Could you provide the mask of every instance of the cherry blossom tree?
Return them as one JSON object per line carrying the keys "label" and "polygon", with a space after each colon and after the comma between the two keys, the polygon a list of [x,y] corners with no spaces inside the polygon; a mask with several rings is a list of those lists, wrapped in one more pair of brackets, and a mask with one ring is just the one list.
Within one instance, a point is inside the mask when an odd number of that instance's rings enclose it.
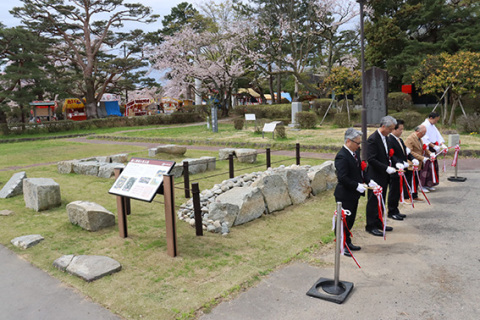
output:
{"label": "cherry blossom tree", "polygon": [[[152,69],[158,70],[165,73],[166,84],[164,88],[166,95],[174,97],[185,97],[189,90],[195,90],[203,96],[218,100],[222,108],[224,115],[228,115],[228,110],[230,106],[232,91],[238,78],[246,73],[246,60],[237,49],[239,41],[245,36],[239,28],[231,27],[222,29],[216,32],[209,31],[195,32],[192,28],[187,26],[179,32],[165,38],[161,45],[150,48],[150,60],[152,64]],[[195,88],[193,79],[199,79],[203,82],[201,88]]]}

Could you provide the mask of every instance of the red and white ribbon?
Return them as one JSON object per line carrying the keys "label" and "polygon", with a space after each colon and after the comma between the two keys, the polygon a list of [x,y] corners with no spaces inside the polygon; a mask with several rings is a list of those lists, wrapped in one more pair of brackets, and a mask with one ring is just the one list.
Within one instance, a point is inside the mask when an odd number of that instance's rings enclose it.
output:
{"label": "red and white ribbon", "polygon": [[432,179],[434,184],[436,184],[437,183],[438,179],[435,169],[435,167],[434,162],[436,161],[431,159],[430,161],[432,174]]}
{"label": "red and white ribbon", "polygon": [[[346,216],[351,214],[352,213],[348,210],[344,210],[342,207],[341,220],[341,231],[340,235],[341,249],[341,254],[344,255],[346,247],[348,251],[355,262],[359,268],[361,268],[360,266],[346,242],[346,238],[344,234],[344,228],[346,228],[351,237],[352,236],[353,236],[347,225],[346,220]],[[335,209],[334,215],[332,219],[332,230],[335,230],[336,224],[337,212]]]}
{"label": "red and white ribbon", "polygon": [[455,152],[453,161],[451,165],[451,166],[456,167],[458,158],[458,155],[460,150],[460,146],[458,145],[456,145],[455,148]]}
{"label": "red and white ribbon", "polygon": [[414,173],[412,179],[416,178],[414,177],[416,176],[418,180],[419,185],[419,189],[423,192],[422,193],[430,206],[430,202],[427,197],[423,190],[423,188],[421,184],[421,179],[420,181],[418,166],[413,166],[414,170]]}
{"label": "red and white ribbon", "polygon": [[446,162],[445,157],[446,159],[446,155],[448,152],[448,148],[444,148],[446,149],[443,149],[442,154],[443,152],[443,172],[446,172]]}
{"label": "red and white ribbon", "polygon": [[403,184],[404,182],[407,188],[407,192],[410,198],[411,200],[412,198],[411,205],[412,203],[412,208],[414,208],[414,205],[413,200],[411,194],[411,189],[406,179],[404,172],[404,170],[399,170],[398,172],[400,183],[400,203],[405,203],[403,188]]}
{"label": "red and white ribbon", "polygon": [[383,227],[383,235],[385,241],[386,239],[386,233],[387,215],[383,213],[385,213],[385,205],[383,197],[383,188],[380,186],[376,186],[373,190],[374,195],[377,197],[378,216],[380,221],[382,221]]}

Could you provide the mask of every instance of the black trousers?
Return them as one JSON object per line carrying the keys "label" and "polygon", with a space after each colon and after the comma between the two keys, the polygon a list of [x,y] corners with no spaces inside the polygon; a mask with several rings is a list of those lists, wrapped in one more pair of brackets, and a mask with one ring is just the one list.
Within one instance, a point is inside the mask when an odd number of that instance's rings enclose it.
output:
{"label": "black trousers", "polygon": [[[355,220],[357,212],[358,204],[358,200],[344,200],[336,198],[336,202],[342,202],[342,207],[344,210],[348,210],[352,213],[348,216],[346,216],[346,222],[349,230],[351,231],[353,227]],[[346,238],[346,243],[351,243],[351,240],[349,231],[345,227],[344,229],[344,234]]]}
{"label": "black trousers", "polygon": [[[400,196],[400,177],[396,173],[390,176],[390,183],[388,197],[388,215],[395,215],[400,213],[398,207]],[[406,188],[405,184],[403,187]]]}
{"label": "black trousers", "polygon": [[[379,229],[383,229],[383,224],[378,215],[378,204],[377,197],[374,195],[372,190],[368,190],[368,199],[366,209],[366,230]],[[381,185],[383,192],[382,191],[384,201],[386,201],[388,182],[385,186]]]}

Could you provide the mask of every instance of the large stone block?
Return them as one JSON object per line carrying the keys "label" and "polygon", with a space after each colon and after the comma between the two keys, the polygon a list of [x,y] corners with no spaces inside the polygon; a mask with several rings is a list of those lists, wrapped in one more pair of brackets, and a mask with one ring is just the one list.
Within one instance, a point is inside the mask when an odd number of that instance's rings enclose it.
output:
{"label": "large stone block", "polygon": [[79,277],[86,281],[93,281],[114,273],[120,271],[122,267],[120,263],[111,258],[103,256],[94,256],[82,255],[78,256],[70,255],[59,257],[54,261],[53,265],[57,268]]}
{"label": "large stone block", "polygon": [[44,238],[40,235],[37,234],[33,235],[27,235],[15,238],[10,241],[13,245],[23,249],[27,249],[35,245],[44,240]]}
{"label": "large stone block", "polygon": [[225,203],[235,205],[239,208],[239,212],[235,220],[234,225],[239,225],[251,221],[260,217],[265,211],[265,204],[263,196],[259,188],[255,187],[235,187],[224,193],[220,195],[216,198],[216,202]]}
{"label": "large stone block", "polygon": [[120,163],[101,163],[99,166],[98,172],[97,176],[103,178],[110,178],[114,176],[115,174],[114,169],[117,168],[124,168],[125,166],[124,164]]}
{"label": "large stone block", "polygon": [[214,221],[218,220],[222,223],[227,223],[228,227],[232,227],[234,224],[239,212],[239,206],[229,203],[212,202],[209,206],[209,219],[214,220]]}
{"label": "large stone block", "polygon": [[18,172],[14,174],[0,191],[0,198],[7,198],[22,194],[23,192],[23,180],[27,178],[25,170],[21,172]]}
{"label": "large stone block", "polygon": [[78,161],[73,164],[73,169],[74,173],[78,174],[87,175],[98,176],[99,166],[100,166],[99,162],[95,161]]}
{"label": "large stone block", "polygon": [[207,171],[215,170],[216,168],[216,159],[215,157],[207,156],[203,156],[199,159],[205,161],[207,165]]}
{"label": "large stone block", "polygon": [[327,177],[331,169],[331,165],[329,163],[325,162],[323,164],[311,167],[308,173],[308,177],[309,177],[313,195],[317,195],[322,192],[326,190],[327,190]]}
{"label": "large stone block", "polygon": [[222,148],[224,149],[219,149],[219,160],[228,160],[229,156],[229,154],[235,154],[235,149],[233,148]]}
{"label": "large stone block", "polygon": [[261,177],[252,183],[252,187],[258,187],[261,191],[264,197],[267,208],[269,213],[276,211],[282,210],[286,207],[292,205],[292,202],[288,192],[288,188],[286,184],[284,179],[278,174],[269,174]]}
{"label": "large stone block", "polygon": [[57,163],[57,169],[59,173],[63,174],[67,174],[74,173],[74,164],[78,162],[78,160],[67,160],[65,161],[61,161]]}
{"label": "large stone block", "polygon": [[23,180],[23,184],[24,200],[27,208],[31,208],[38,212],[44,210],[60,206],[61,204],[60,186],[53,179],[47,178],[28,178]]}
{"label": "large stone block", "polygon": [[120,163],[124,163],[128,162],[128,154],[115,154],[117,155],[112,155],[110,156],[111,162]]}
{"label": "large stone block", "polygon": [[115,215],[100,205],[92,202],[82,201],[76,201],[69,203],[66,207],[69,220],[72,224],[78,225],[84,229],[90,231],[97,231],[104,228],[110,227],[115,225]]}
{"label": "large stone block", "polygon": [[162,145],[157,147],[157,153],[164,153],[178,155],[183,155],[186,153],[187,149],[187,148],[183,146],[179,146],[172,144],[168,144],[170,145]]}
{"label": "large stone block", "polygon": [[205,172],[207,169],[207,161],[200,159],[185,159],[182,161],[182,165],[183,167],[183,162],[188,162],[188,168],[189,174],[196,174]]}
{"label": "large stone block", "polygon": [[257,155],[257,151],[254,149],[235,149],[235,154],[239,162],[246,163],[255,163],[256,161]]}
{"label": "large stone block", "polygon": [[284,179],[285,178],[292,204],[298,204],[302,203],[307,199],[310,194],[311,190],[310,181],[306,169],[299,167],[290,167],[285,169]]}

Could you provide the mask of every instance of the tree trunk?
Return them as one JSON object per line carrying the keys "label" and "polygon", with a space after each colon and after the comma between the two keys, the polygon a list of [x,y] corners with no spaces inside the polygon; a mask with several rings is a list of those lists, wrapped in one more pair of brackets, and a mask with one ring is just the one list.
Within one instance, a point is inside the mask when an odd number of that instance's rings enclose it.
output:
{"label": "tree trunk", "polygon": [[449,120],[448,125],[450,126],[452,125],[455,114],[455,110],[458,102],[456,97],[453,101],[453,102],[452,106]]}
{"label": "tree trunk", "polygon": [[[281,104],[281,73],[278,73],[277,76],[277,96],[276,98],[277,104]],[[272,101],[274,98],[274,93],[272,93]]]}
{"label": "tree trunk", "polygon": [[[274,103],[274,76],[273,78],[271,63],[268,67],[269,77],[269,86],[272,102],[273,105]],[[262,99],[264,98],[263,96]],[[266,99],[265,102],[266,104]]]}
{"label": "tree trunk", "polygon": [[86,88],[86,98],[85,96],[86,101],[85,108],[87,116],[87,119],[91,119],[98,118],[97,107],[97,103],[95,97],[94,85],[94,81],[93,78],[88,78],[85,80]]}

